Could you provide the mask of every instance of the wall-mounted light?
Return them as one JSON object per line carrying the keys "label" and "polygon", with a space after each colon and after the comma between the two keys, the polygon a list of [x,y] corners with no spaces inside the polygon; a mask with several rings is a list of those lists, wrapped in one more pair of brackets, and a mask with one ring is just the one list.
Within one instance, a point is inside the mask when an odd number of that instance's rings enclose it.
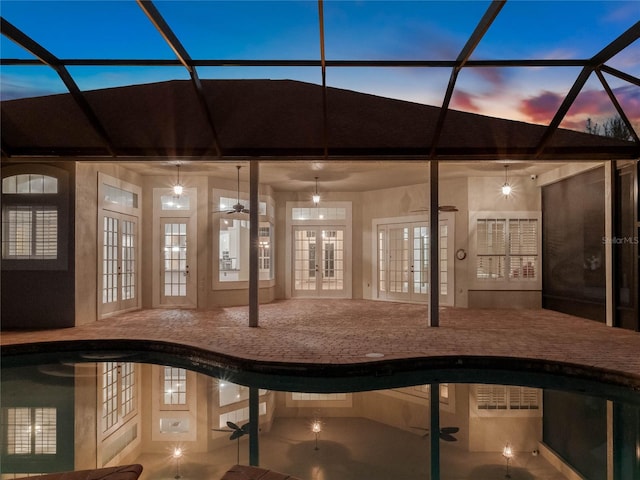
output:
{"label": "wall-mounted light", "polygon": [[512,192],[512,187],[509,182],[508,179],[508,164],[504,164],[505,170],[505,181],[501,188],[502,194],[505,196],[509,196]]}
{"label": "wall-mounted light", "polygon": [[183,191],[183,186],[180,182],[180,163],[176,164],[177,170],[177,180],[175,184],[173,186],[173,192],[174,196],[179,197],[182,195]]}
{"label": "wall-mounted light", "polygon": [[312,197],[313,202],[316,206],[319,204],[320,200],[320,196],[318,192],[318,177],[315,177],[315,192]]}

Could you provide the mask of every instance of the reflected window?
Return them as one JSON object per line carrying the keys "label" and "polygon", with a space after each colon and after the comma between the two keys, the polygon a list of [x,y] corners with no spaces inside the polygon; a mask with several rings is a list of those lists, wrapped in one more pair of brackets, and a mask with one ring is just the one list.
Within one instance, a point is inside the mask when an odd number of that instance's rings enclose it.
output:
{"label": "reflected window", "polygon": [[474,386],[474,393],[476,405],[478,410],[491,411],[528,410],[538,410],[540,407],[540,393],[539,389],[527,387],[499,385],[491,385],[479,384]]}
{"label": "reflected window", "polygon": [[164,405],[187,405],[187,376],[186,369],[166,366],[164,368],[164,380],[163,401]]}
{"label": "reflected window", "polygon": [[136,387],[135,364],[131,363],[117,362],[103,362],[102,367],[102,429],[103,433],[107,432],[123,423],[126,419],[136,411]]}
{"label": "reflected window", "polygon": [[[249,399],[249,387],[224,381],[220,381],[218,384],[219,406],[224,406],[239,402],[244,401]],[[263,389],[259,389],[259,395],[261,396],[267,393],[267,390]]]}
{"label": "reflected window", "polygon": [[57,453],[57,408],[5,408],[3,413],[6,420],[6,434],[5,443],[6,452],[10,455],[53,455]]}
{"label": "reflected window", "polygon": [[[245,422],[249,420],[249,406],[243,408],[231,411],[220,415],[219,418],[219,428],[227,428],[227,422],[229,421],[238,424]],[[261,416],[266,414],[266,402],[259,402],[259,415]]]}
{"label": "reflected window", "polygon": [[293,392],[291,395],[291,399],[295,401],[342,401],[347,399],[347,393],[329,393],[325,394],[321,393],[313,393]]}

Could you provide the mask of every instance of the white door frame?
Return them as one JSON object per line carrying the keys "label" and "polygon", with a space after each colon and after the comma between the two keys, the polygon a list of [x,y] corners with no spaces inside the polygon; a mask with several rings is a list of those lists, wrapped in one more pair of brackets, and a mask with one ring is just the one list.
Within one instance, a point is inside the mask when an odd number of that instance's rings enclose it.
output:
{"label": "white door frame", "polygon": [[[372,241],[371,245],[372,251],[372,271],[371,275],[372,281],[372,299],[384,301],[405,301],[411,303],[424,303],[424,300],[420,301],[412,300],[407,293],[406,299],[385,298],[381,296],[378,288],[379,284],[379,256],[378,233],[378,227],[382,225],[393,225],[404,224],[429,223],[425,215],[413,215],[409,216],[378,218],[372,220]],[[455,301],[454,254],[455,216],[454,212],[441,212],[439,217],[441,226],[444,219],[447,223],[448,227],[447,262],[447,281],[448,287],[446,296],[440,294],[440,305],[453,306]],[[440,268],[440,258],[437,264]]]}
{"label": "white door frame", "polygon": [[[140,206],[142,202],[141,187],[102,173],[98,171],[97,184],[98,196],[97,200],[98,210],[96,232],[97,246],[97,270],[97,297],[96,302],[98,319],[106,318],[116,314],[137,309],[141,307],[141,217]],[[104,217],[110,217],[116,219],[118,223],[117,256],[118,269],[117,280],[117,301],[103,304],[104,262]],[[122,252],[122,220],[127,221],[133,221],[135,225],[134,237],[135,241],[133,248],[135,258],[134,263],[134,283],[133,298],[125,300],[121,299],[122,291],[121,287],[123,274],[121,270]],[[105,190],[107,186],[122,190],[133,195],[136,200],[130,205],[126,205],[121,202],[107,200]]]}
{"label": "white door frame", "polygon": [[[344,298],[344,294],[346,287],[345,279],[346,275],[345,269],[346,257],[345,246],[346,228],[342,225],[293,225],[291,233],[293,235],[292,242],[294,246],[291,251],[292,261],[292,269],[291,276],[293,281],[291,293],[292,297],[333,298]],[[307,283],[313,284],[313,288],[308,290],[295,288],[296,282],[296,255],[298,251],[295,236],[298,231],[311,231],[315,233],[314,237],[314,258],[307,258],[309,268],[303,269],[303,271],[311,272],[314,265],[313,276],[309,275],[310,282]],[[341,278],[336,280],[336,285],[339,281],[343,288],[330,289],[325,287],[325,279],[331,278],[326,276],[328,269],[327,259],[323,258],[326,252],[325,245],[336,245],[330,241],[325,242],[323,233],[327,231],[334,231],[342,233],[342,237],[339,241],[342,245],[342,249],[338,258],[334,258],[332,262],[340,264],[337,269],[332,269],[334,274],[338,271]],[[331,280],[327,281],[330,285]]]}
{"label": "white door frame", "polygon": [[307,208],[311,209],[316,208],[312,202],[286,202],[286,215],[285,256],[285,298],[293,298],[293,243],[294,227],[299,226],[305,228],[322,228],[329,227],[344,228],[344,288],[340,296],[335,298],[352,298],[353,269],[352,264],[352,202],[333,202],[323,201],[320,205],[321,208],[340,208],[345,209],[345,219],[326,219],[292,220],[292,208]]}
{"label": "white door frame", "polygon": [[[185,188],[182,196],[189,196],[189,208],[180,210],[163,210],[161,200],[163,195],[172,195],[172,190],[168,188],[153,188],[152,253],[152,308],[193,308],[197,307],[197,214],[197,188]],[[162,253],[163,238],[162,225],[167,221],[185,222],[187,226],[187,260],[189,280],[187,284],[187,295],[182,303],[170,303],[164,302],[161,293],[164,283],[162,276],[163,269],[161,264],[164,260]]]}

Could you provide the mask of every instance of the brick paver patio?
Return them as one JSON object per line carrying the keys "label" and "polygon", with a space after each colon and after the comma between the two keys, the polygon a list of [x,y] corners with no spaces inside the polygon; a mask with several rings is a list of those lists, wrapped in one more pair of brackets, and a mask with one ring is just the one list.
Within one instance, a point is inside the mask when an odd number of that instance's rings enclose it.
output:
{"label": "brick paver patio", "polygon": [[428,328],[425,305],[354,300],[319,300],[293,299],[260,305],[260,327],[248,328],[248,307],[236,307],[207,310],[143,310],[120,315],[79,327],[55,330],[2,332],[1,339],[3,356],[32,352],[132,349],[138,351],[164,352],[187,358],[197,364],[223,364],[263,374],[285,373],[319,377],[393,374],[418,368],[478,369],[497,368],[517,372],[565,374],[640,390],[640,333],[610,327],[596,322],[546,310],[494,310],[441,308],[440,328]]}

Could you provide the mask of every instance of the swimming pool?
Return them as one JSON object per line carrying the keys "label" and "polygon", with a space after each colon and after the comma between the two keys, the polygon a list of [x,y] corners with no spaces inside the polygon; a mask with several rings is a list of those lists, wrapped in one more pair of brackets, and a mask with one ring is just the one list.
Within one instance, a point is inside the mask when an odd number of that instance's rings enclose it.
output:
{"label": "swimming pool", "polygon": [[640,394],[632,389],[559,375],[552,371],[532,373],[482,368],[478,359],[441,369],[423,369],[419,363],[376,362],[360,365],[347,376],[305,371],[304,366],[291,366],[277,375],[253,367],[250,371],[198,358],[130,350],[126,352],[60,352],[43,355],[4,356],[2,365],[3,479],[19,474],[83,469],[137,462],[145,466],[141,479],[175,478],[217,479],[235,463],[258,465],[305,479],[459,479],[510,478],[521,479],[600,478],[636,480],[640,474]]}

